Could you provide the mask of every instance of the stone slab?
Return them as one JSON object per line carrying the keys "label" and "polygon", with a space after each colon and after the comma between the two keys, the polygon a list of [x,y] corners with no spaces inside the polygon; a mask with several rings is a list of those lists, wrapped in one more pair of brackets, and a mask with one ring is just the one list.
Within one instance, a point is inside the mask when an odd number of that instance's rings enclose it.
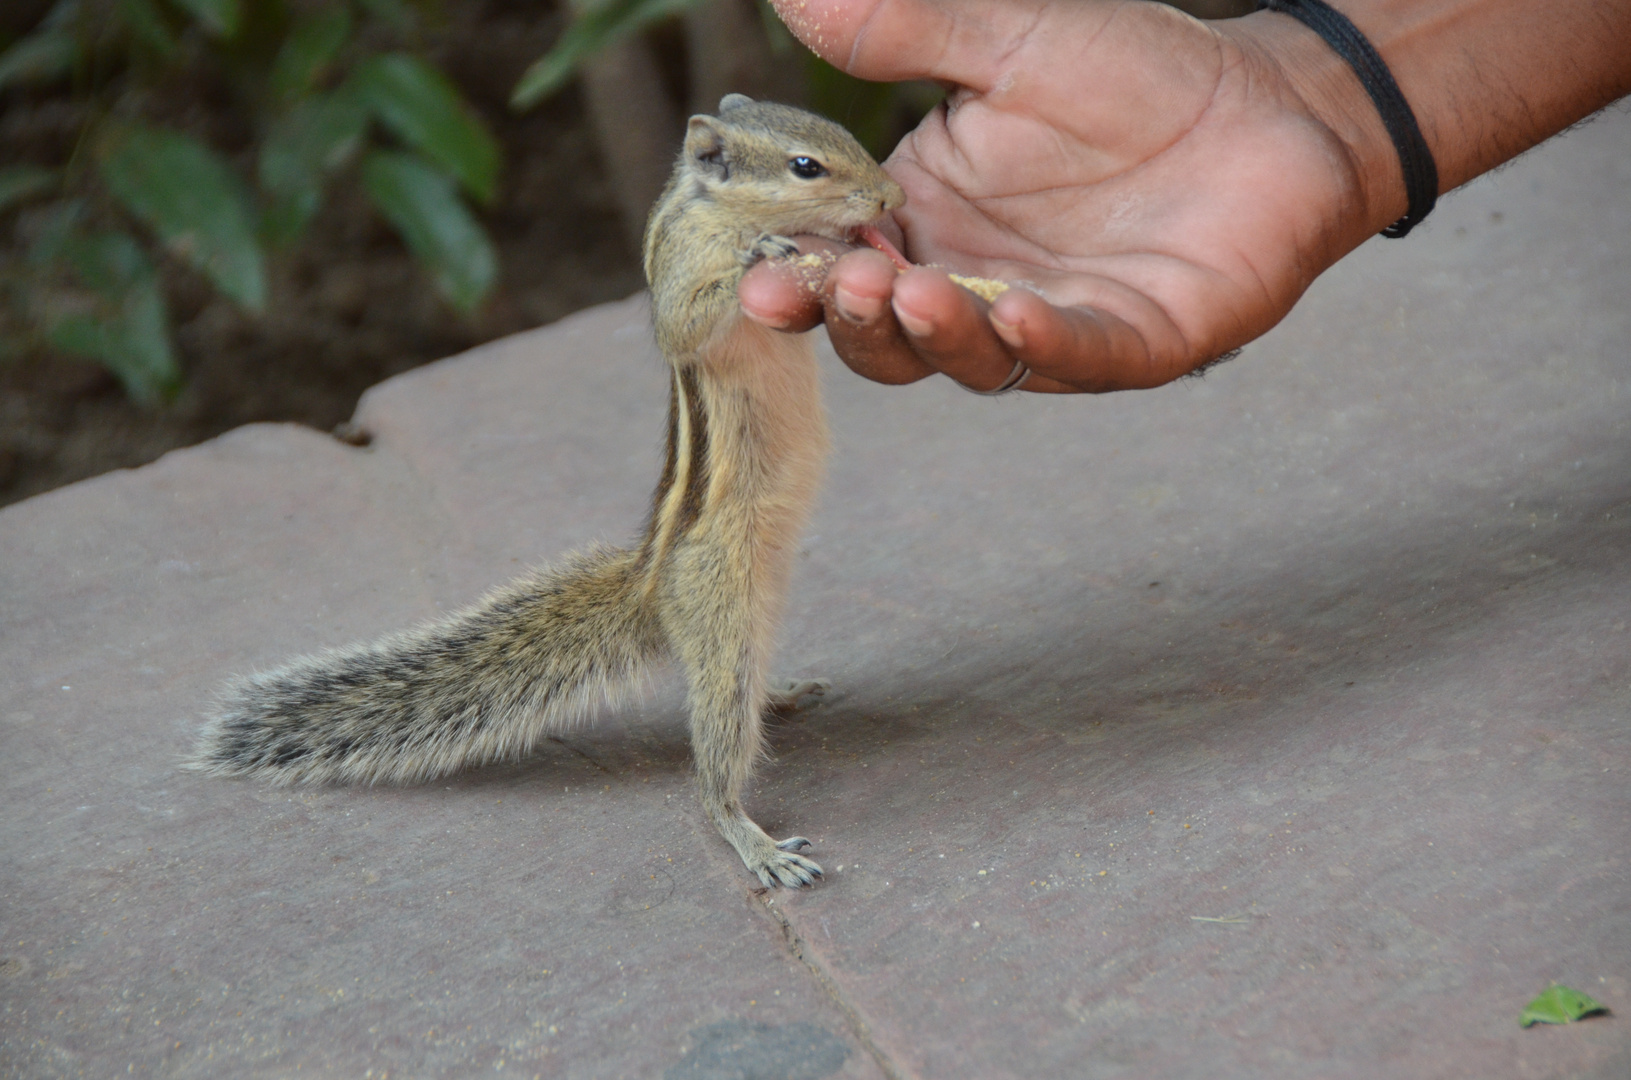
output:
{"label": "stone slab", "polygon": [[[375,448],[360,451],[303,428],[259,426],[13,507],[0,520],[0,563],[6,612],[0,658],[4,818],[0,878],[0,1074],[9,1076],[318,1077],[715,1077],[713,1066],[775,1069],[802,1062],[823,1076],[882,1077],[841,1008],[786,948],[782,926],[763,912],[689,796],[687,748],[672,707],[607,719],[593,734],[564,737],[526,763],[413,788],[284,790],[202,778],[178,769],[208,698],[225,675],[422,618],[517,570],[508,548],[554,551],[595,535],[599,484],[608,535],[639,515],[656,445],[643,424],[630,459],[603,477],[586,456],[535,486],[538,513],[494,552],[495,523],[416,470],[411,430],[392,426],[390,387],[364,415],[378,418]],[[471,359],[490,391],[548,361],[548,342],[518,340]],[[616,436],[610,418],[567,397],[556,405],[554,436],[580,446]],[[587,317],[609,342],[640,313],[627,305]],[[624,360],[650,400],[664,385],[650,356]],[[442,372],[429,372],[421,390],[436,408]],[[456,405],[475,429],[477,395]],[[570,342],[573,323],[551,331]]]}
{"label": "stone slab", "polygon": [[375,442],[361,451],[299,428],[260,426],[0,511],[0,1072],[21,1076],[340,1076],[993,1077],[1625,1077],[1631,1046],[1622,1017],[1520,1031],[1517,1012],[1553,979],[1631,1011],[1631,634],[1631,116],[1621,110],[1449,198],[1407,242],[1373,242],[1324,278],[1285,324],[1206,378],[1135,396],[978,399],[937,381],[887,389],[829,370],[836,453],[782,640],[780,669],[833,678],[836,695],[780,724],[751,807],[769,830],[810,835],[830,876],[818,890],[760,897],[693,804],[676,688],[555,741],[528,761],[408,789],[280,791],[178,771],[211,689],[229,673],[394,628],[469,599],[522,564],[635,532],[657,465],[664,381],[636,298],[384,383],[358,409]]}

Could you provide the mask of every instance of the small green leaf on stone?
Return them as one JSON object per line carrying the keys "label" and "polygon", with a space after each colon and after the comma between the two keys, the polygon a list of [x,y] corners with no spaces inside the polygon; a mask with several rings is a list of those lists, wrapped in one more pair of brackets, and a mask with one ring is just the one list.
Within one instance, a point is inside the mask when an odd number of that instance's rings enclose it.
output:
{"label": "small green leaf on stone", "polygon": [[1520,1026],[1527,1027],[1539,1023],[1563,1024],[1579,1020],[1587,1016],[1608,1013],[1609,1009],[1582,992],[1560,985],[1553,985],[1530,1002],[1520,1017]]}

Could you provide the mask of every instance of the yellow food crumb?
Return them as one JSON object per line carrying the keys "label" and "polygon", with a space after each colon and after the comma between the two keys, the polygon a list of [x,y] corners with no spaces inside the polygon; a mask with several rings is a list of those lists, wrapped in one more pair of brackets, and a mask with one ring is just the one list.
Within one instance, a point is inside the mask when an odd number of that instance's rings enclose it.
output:
{"label": "yellow food crumb", "polygon": [[952,281],[982,297],[989,302],[993,301],[1004,292],[1008,291],[1010,287],[1009,283],[998,280],[976,277],[969,277],[953,273],[948,275]]}
{"label": "yellow food crumb", "polygon": [[830,252],[812,252],[802,254],[787,260],[788,264],[795,268],[800,286],[808,293],[818,294],[822,288],[827,271],[838,258]]}

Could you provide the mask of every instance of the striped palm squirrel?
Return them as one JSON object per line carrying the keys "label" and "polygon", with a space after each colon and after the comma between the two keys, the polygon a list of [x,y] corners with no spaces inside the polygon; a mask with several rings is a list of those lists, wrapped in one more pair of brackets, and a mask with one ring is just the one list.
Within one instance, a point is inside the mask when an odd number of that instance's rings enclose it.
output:
{"label": "striped palm squirrel", "polygon": [[234,682],[206,727],[192,766],[214,774],[249,774],[279,782],[413,781],[524,752],[602,700],[616,698],[665,656],[679,663],[688,683],[689,724],[703,807],[720,832],[764,885],[808,886],[822,873],[799,836],[776,842],[748,817],[742,805],[743,790],[762,748],[762,715],[773,704],[823,687],[817,683],[769,685],[765,672],[796,544],[820,481],[827,439],[811,339],[769,330],[743,317],[735,293],[746,268],[758,259],[798,253],[786,234],[810,233],[842,241],[904,202],[904,194],[844,128],[800,110],[729,94],[716,116],[693,116],[671,180],[650,215],[643,247],[657,342],[672,369],[667,455],[643,538],[634,549],[595,549],[501,587],[468,609],[411,631],[305,658]]}

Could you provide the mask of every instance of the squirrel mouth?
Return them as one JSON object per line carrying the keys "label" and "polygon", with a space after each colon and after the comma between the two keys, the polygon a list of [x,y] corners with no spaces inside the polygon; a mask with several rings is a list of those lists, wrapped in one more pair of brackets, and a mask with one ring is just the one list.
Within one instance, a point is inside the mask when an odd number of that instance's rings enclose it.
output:
{"label": "squirrel mouth", "polygon": [[871,247],[885,255],[903,272],[912,268],[912,264],[874,224],[866,224],[852,230],[853,241]]}

